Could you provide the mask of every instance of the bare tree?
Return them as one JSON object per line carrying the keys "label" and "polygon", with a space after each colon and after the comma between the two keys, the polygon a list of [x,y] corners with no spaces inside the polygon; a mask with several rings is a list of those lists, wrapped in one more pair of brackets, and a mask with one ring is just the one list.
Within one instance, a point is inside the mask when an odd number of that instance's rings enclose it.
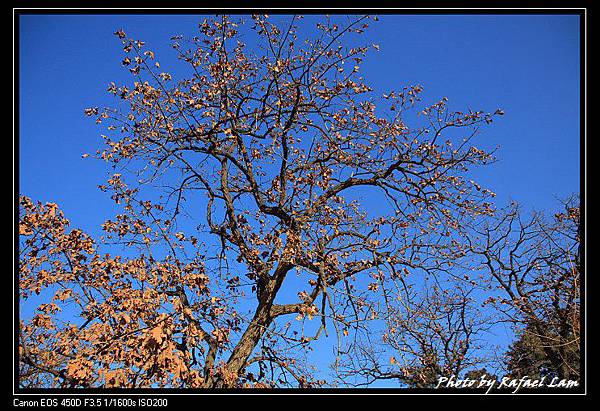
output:
{"label": "bare tree", "polygon": [[[338,375],[342,381],[354,385],[369,385],[380,380],[395,380],[403,386],[421,388],[431,388],[437,385],[440,377],[461,376],[467,371],[478,365],[485,363],[486,359],[481,357],[481,337],[489,328],[492,321],[476,308],[476,300],[468,296],[475,290],[463,284],[452,283],[444,289],[437,284],[408,284],[406,279],[402,279],[401,285],[388,295],[386,313],[386,325],[379,342],[378,336],[369,341],[361,341],[351,345],[338,368]],[[422,291],[414,291],[418,286]]]}
{"label": "bare tree", "polygon": [[[542,366],[551,370],[561,378],[576,378],[580,376],[580,301],[581,233],[579,199],[575,195],[564,202],[564,210],[547,219],[542,213],[536,213],[529,218],[523,217],[518,207],[514,205],[474,228],[470,250],[480,258],[481,267],[485,269],[496,292],[492,291],[488,302],[502,313],[504,320],[515,326],[520,339],[509,353],[509,370],[514,376],[529,372],[538,374]],[[519,369],[518,364],[525,364],[517,357],[528,353],[531,360],[537,352],[541,354],[539,361],[524,361],[529,364],[528,369]]]}

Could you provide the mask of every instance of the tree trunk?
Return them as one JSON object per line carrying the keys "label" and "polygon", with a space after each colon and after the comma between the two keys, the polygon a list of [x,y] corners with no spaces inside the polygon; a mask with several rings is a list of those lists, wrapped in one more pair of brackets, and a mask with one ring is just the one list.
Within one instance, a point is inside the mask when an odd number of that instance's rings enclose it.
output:
{"label": "tree trunk", "polygon": [[[243,371],[250,356],[261,338],[273,320],[271,310],[278,291],[282,284],[286,274],[292,266],[283,263],[275,272],[274,276],[267,281],[261,294],[259,303],[254,315],[250,323],[232,352],[227,362],[226,369],[228,374],[239,376]],[[212,382],[214,387],[225,387],[229,384],[221,380]]]}
{"label": "tree trunk", "polygon": [[227,370],[232,373],[239,374],[244,368],[248,359],[264,333],[271,323],[272,319],[270,315],[270,309],[272,305],[272,300],[270,297],[269,300],[259,304],[252,320],[233,351],[227,362]]}

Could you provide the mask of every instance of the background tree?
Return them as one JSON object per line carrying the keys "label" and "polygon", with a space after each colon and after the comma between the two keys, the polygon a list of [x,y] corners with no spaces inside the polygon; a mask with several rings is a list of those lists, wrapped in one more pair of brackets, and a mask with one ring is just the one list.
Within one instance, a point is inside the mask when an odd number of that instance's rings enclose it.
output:
{"label": "background tree", "polygon": [[345,382],[358,381],[357,385],[369,385],[376,381],[387,380],[394,380],[407,387],[422,388],[433,388],[437,386],[440,377],[462,376],[464,372],[484,362],[479,353],[481,335],[490,327],[490,320],[476,309],[475,300],[468,295],[474,291],[463,287],[441,289],[438,283],[421,285],[422,292],[414,291],[418,284],[408,284],[407,279],[402,279],[400,289],[394,302],[389,304],[386,310],[386,328],[379,343],[375,339],[353,344],[344,362],[338,369],[338,376]]}
{"label": "background tree", "polygon": [[[108,126],[107,147],[96,154],[115,168],[115,173],[102,187],[124,211],[102,225],[107,236],[97,241],[70,226],[55,204],[42,205],[22,196],[20,211],[20,289],[22,305],[44,300],[31,320],[20,323],[21,386],[180,387],[319,386],[302,357],[313,341],[334,330],[340,340],[354,338],[384,314],[382,284],[411,270],[428,272],[449,270],[451,257],[464,254],[465,246],[456,233],[465,218],[492,214],[491,193],[465,177],[471,167],[491,163],[492,155],[471,144],[480,126],[491,122],[494,115],[478,111],[454,112],[447,108],[447,99],[416,109],[423,87],[409,86],[377,97],[359,73],[360,65],[371,46],[352,46],[353,39],[367,28],[371,17],[324,18],[314,35],[303,35],[300,15],[276,25],[266,16],[253,16],[250,29],[240,19],[220,16],[201,22],[197,36],[173,36],[173,46],[189,73],[176,80],[162,69],[153,52],[121,30],[115,31],[126,55],[122,61],[134,78],[133,85],[110,84],[108,90],[118,98],[118,108],[87,108],[85,114]],[[356,193],[388,202],[383,211],[365,210]],[[253,34],[254,47],[247,47],[239,30]],[[119,257],[99,252],[101,248],[117,252]],[[469,334],[459,320],[456,331]]]}
{"label": "background tree", "polygon": [[578,197],[573,196],[564,202],[563,211],[556,213],[550,220],[541,213],[536,213],[529,218],[523,217],[516,206],[510,207],[475,228],[470,250],[481,259],[482,266],[487,272],[492,285],[500,294],[492,292],[488,300],[517,331],[518,338],[507,353],[507,364],[509,375],[517,376],[553,373],[561,378],[572,379],[580,376],[580,287],[581,242],[580,210]]}
{"label": "background tree", "polygon": [[[410,276],[403,276],[390,282],[396,286],[384,289],[387,322],[379,341],[373,336],[349,345],[347,358],[337,369],[341,381],[364,385],[383,380],[395,380],[404,385],[423,388],[436,386],[439,377],[474,378],[495,378],[484,368],[476,368],[484,365],[510,378],[554,376],[564,379],[577,379],[580,375],[580,283],[581,233],[578,197],[574,196],[563,202],[564,211],[557,213],[549,220],[541,212],[525,218],[516,204],[483,219],[465,219],[461,232],[466,244],[464,253],[453,254],[447,263],[448,269],[425,270],[434,284],[423,284],[423,278],[410,282]],[[515,330],[516,338],[502,358],[483,354],[494,350],[489,341],[497,324],[507,324]],[[445,252],[437,252],[435,260],[438,265],[444,261]],[[414,291],[421,286],[422,292]]]}

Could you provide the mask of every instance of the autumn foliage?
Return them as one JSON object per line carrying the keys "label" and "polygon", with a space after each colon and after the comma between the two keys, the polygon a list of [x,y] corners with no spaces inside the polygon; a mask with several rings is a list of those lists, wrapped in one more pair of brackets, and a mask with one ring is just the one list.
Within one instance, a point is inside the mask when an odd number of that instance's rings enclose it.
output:
{"label": "autumn foliage", "polygon": [[[315,387],[325,384],[311,370],[305,358],[315,340],[331,336],[338,339],[337,374],[343,379],[361,357],[358,350],[373,323],[386,319],[386,341],[406,356],[393,359],[403,372],[382,371],[375,356],[366,360],[373,367],[367,378],[395,378],[419,387],[430,377],[424,357],[441,372],[467,369],[474,331],[486,328],[480,322],[464,322],[478,316],[469,308],[472,279],[464,280],[451,296],[440,289],[424,294],[403,286],[414,276],[432,278],[454,272],[454,264],[474,251],[486,253],[465,239],[467,224],[493,215],[492,193],[467,177],[471,168],[493,162],[493,156],[472,143],[479,129],[504,112],[450,111],[447,97],[427,106],[421,103],[422,86],[408,86],[382,94],[374,92],[360,73],[362,59],[379,46],[352,46],[374,18],[323,19],[309,38],[298,28],[306,24],[299,15],[276,24],[268,16],[253,16],[249,21],[221,15],[202,22],[193,37],[175,36],[172,44],[188,74],[179,79],[163,71],[155,53],[120,29],[115,34],[125,53],[121,63],[134,76],[130,84],[108,86],[117,108],[88,107],[84,113],[106,129],[105,146],[92,156],[108,162],[115,170],[101,189],[110,195],[121,212],[103,224],[104,237],[96,239],[71,226],[56,204],[40,204],[24,196],[20,197],[20,305],[37,304],[34,316],[20,323],[20,384],[24,387],[172,387],[195,388],[292,386]],[[446,313],[452,311],[451,332],[463,338],[449,341],[447,362],[424,338],[444,336],[434,327],[439,313]],[[385,205],[376,211],[366,208],[360,198],[369,197]],[[243,44],[250,32],[257,47]],[[391,304],[398,296],[406,305]]]}

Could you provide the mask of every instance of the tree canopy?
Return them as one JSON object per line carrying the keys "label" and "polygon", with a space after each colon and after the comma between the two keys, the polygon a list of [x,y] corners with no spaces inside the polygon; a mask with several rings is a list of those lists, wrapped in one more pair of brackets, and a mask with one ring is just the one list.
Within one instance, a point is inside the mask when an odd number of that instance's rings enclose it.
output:
{"label": "tree canopy", "polygon": [[[203,21],[194,35],[171,38],[186,75],[164,73],[154,52],[119,28],[114,34],[124,49],[122,63],[134,80],[125,85],[110,84],[107,91],[115,96],[115,108],[89,107],[84,112],[106,129],[105,146],[91,156],[106,161],[115,170],[101,189],[109,194],[121,212],[103,224],[104,237],[95,239],[71,225],[55,203],[42,204],[22,195],[19,208],[20,263],[19,272],[21,305],[40,302],[34,316],[20,324],[19,368],[22,387],[315,387],[333,384],[312,371],[305,355],[315,341],[332,336],[338,341],[331,360],[337,384],[393,379],[412,387],[430,386],[441,375],[473,371],[482,364],[480,336],[500,317],[556,345],[541,352],[562,376],[576,376],[578,359],[565,352],[578,345],[579,301],[578,204],[571,203],[551,227],[536,216],[529,224],[523,222],[517,209],[496,213],[492,192],[471,179],[469,170],[494,162],[493,154],[475,146],[476,134],[504,111],[451,111],[447,97],[428,105],[421,103],[422,86],[411,85],[383,93],[373,90],[360,73],[360,64],[378,45],[360,45],[361,35],[375,17],[323,18],[314,33],[301,32],[302,16],[289,17],[285,24],[257,14],[249,18],[219,16]],[[385,205],[374,212],[361,202],[362,195],[378,199]],[[482,313],[482,292],[497,314]]]}

